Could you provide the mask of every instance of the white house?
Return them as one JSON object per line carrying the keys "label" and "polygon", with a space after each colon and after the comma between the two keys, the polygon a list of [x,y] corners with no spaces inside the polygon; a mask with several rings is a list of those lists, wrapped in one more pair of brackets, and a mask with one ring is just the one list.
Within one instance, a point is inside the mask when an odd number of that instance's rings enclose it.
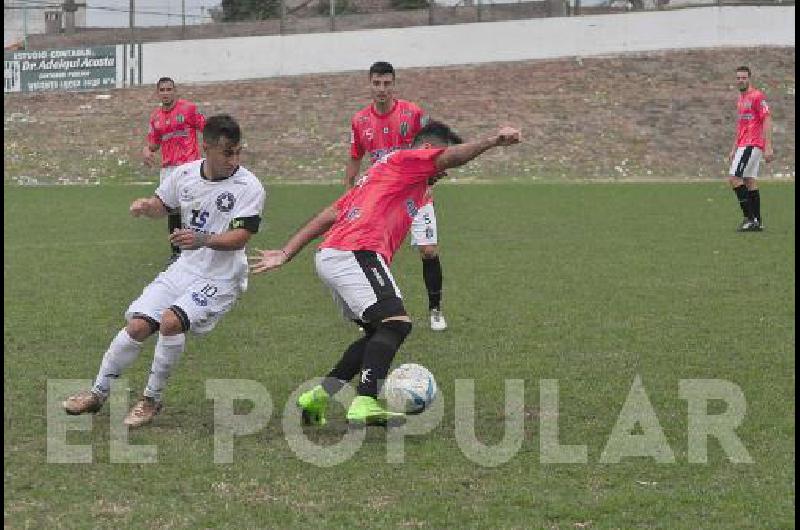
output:
{"label": "white house", "polygon": [[[62,7],[63,0],[43,0],[39,2],[32,2],[28,0],[4,0],[4,47],[23,42],[26,35],[43,34],[49,31],[61,31],[64,27],[65,19]],[[75,27],[86,27],[86,2],[82,0],[76,0],[77,11],[73,14]]]}

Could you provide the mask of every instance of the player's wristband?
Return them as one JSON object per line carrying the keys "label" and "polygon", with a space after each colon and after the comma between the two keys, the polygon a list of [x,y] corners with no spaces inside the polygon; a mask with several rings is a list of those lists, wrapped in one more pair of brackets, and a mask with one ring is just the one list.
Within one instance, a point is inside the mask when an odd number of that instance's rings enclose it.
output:
{"label": "player's wristband", "polygon": [[208,243],[209,238],[209,234],[197,232],[195,235],[196,244],[196,248],[199,248],[206,247]]}

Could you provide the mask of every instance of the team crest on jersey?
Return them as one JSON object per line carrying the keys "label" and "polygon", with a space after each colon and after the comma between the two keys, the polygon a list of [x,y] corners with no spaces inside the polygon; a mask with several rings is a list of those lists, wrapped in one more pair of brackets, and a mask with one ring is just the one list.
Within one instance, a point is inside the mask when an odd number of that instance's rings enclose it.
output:
{"label": "team crest on jersey", "polygon": [[406,136],[408,132],[409,127],[408,122],[404,121],[401,124],[400,128],[400,132],[401,136]]}
{"label": "team crest on jersey", "polygon": [[185,122],[185,118],[183,114],[178,114],[176,119],[179,124],[181,124]]}
{"label": "team crest on jersey", "polygon": [[383,129],[383,133],[385,134],[389,134],[389,127],[384,127]]}
{"label": "team crest on jersey", "polygon": [[193,196],[190,189],[188,187],[184,187],[181,191],[179,200],[182,202],[190,202],[193,200]]}
{"label": "team crest on jersey", "polygon": [[235,199],[232,193],[226,191],[218,196],[216,199],[216,205],[219,211],[224,212],[228,212],[232,210],[235,203]]}
{"label": "team crest on jersey", "polygon": [[347,213],[345,217],[346,220],[351,221],[359,218],[361,214],[361,209],[358,207],[352,207]]}
{"label": "team crest on jersey", "polygon": [[390,148],[386,148],[384,149],[377,149],[370,152],[370,158],[373,164],[379,161],[384,162],[386,156],[394,150]]}

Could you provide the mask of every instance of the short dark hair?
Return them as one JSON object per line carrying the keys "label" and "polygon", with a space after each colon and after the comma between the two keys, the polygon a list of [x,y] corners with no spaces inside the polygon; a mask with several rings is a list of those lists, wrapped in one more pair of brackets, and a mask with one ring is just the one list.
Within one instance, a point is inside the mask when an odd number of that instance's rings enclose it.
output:
{"label": "short dark hair", "polygon": [[160,78],[159,78],[156,84],[156,87],[159,88],[162,83],[170,83],[173,85],[173,89],[175,87],[175,83],[173,79],[169,77],[162,77]]}
{"label": "short dark hair", "polygon": [[463,143],[463,139],[450,129],[451,128],[442,122],[432,120],[425,125],[415,136],[412,145],[416,147],[421,144],[431,140],[436,140],[441,143],[445,143],[449,145],[455,145]]}
{"label": "short dark hair", "polygon": [[369,75],[370,77],[374,74],[379,75],[391,74],[394,78],[395,74],[393,66],[389,63],[384,61],[379,61],[372,64],[369,70]]}
{"label": "short dark hair", "polygon": [[203,141],[209,143],[216,143],[223,137],[229,140],[233,144],[238,144],[241,140],[241,130],[239,125],[236,120],[229,115],[225,114],[210,116],[206,121],[203,131]]}
{"label": "short dark hair", "polygon": [[740,66],[736,68],[736,72],[747,72],[748,76],[752,78],[752,74],[750,68],[747,66]]}

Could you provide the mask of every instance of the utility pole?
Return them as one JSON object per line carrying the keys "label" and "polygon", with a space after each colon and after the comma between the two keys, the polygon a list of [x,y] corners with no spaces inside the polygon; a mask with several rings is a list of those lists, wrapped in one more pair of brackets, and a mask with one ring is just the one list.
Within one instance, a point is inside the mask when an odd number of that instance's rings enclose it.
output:
{"label": "utility pole", "polygon": [[28,25],[28,15],[27,4],[23,4],[22,12],[23,16],[23,49],[27,50]]}
{"label": "utility pole", "polygon": [[185,0],[181,0],[181,6],[182,24],[182,28],[181,32],[185,37],[186,25],[186,17],[185,4]]}
{"label": "utility pole", "polygon": [[75,29],[75,13],[78,8],[74,0],[64,0],[64,3],[62,5],[62,10],[64,14],[64,23],[65,33],[69,34],[74,33]]}
{"label": "utility pole", "polygon": [[133,33],[135,24],[135,0],[130,0],[129,3],[129,25],[131,32],[132,33]]}

